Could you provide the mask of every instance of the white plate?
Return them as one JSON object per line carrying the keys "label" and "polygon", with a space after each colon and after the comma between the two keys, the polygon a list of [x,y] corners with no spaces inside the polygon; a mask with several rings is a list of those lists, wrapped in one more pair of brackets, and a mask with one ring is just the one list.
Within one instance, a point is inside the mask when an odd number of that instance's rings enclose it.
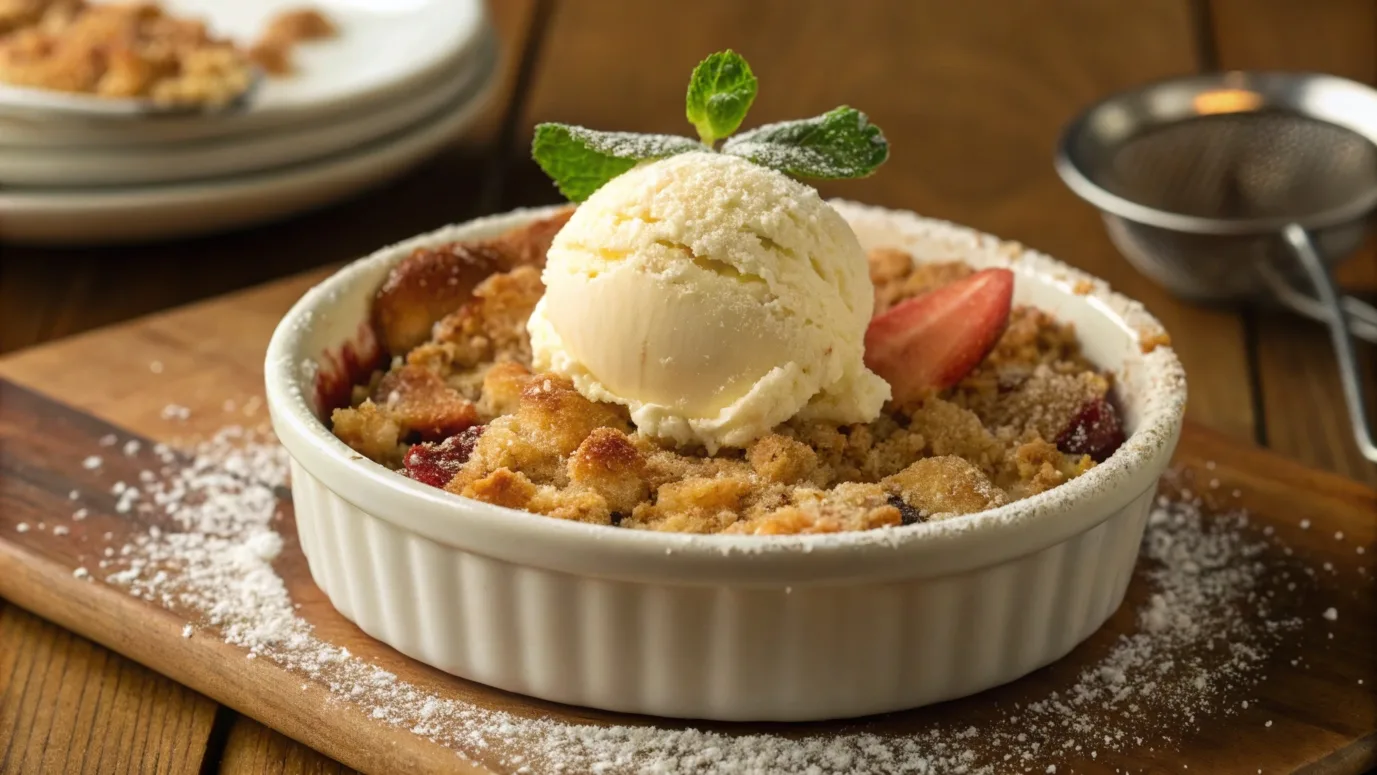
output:
{"label": "white plate", "polygon": [[29,148],[0,146],[0,184],[10,186],[47,187],[122,186],[179,183],[260,171],[321,158],[355,148],[424,120],[492,76],[497,57],[495,38],[488,38],[475,54],[436,87],[405,95],[398,101],[347,120],[307,125],[272,132],[143,147],[115,148]]}
{"label": "white plate", "polygon": [[[246,112],[225,116],[198,116],[131,119],[24,119],[7,117],[0,121],[0,143],[11,145],[140,145],[259,132],[373,109],[397,93],[442,76],[454,60],[473,50],[482,41],[486,27],[485,7],[480,0],[318,0],[313,5],[323,11],[341,30],[336,38],[302,44],[295,50],[296,74],[285,78],[269,78]],[[170,0],[166,5],[176,13],[208,19],[213,30],[250,43],[274,14],[303,5],[296,0]]]}
{"label": "white plate", "polygon": [[490,101],[496,79],[489,78],[462,94],[440,113],[403,132],[346,153],[306,164],[211,182],[65,192],[21,192],[0,190],[0,241],[31,244],[74,245],[145,241],[203,234],[273,220],[331,203],[396,177],[449,144],[473,123]]}

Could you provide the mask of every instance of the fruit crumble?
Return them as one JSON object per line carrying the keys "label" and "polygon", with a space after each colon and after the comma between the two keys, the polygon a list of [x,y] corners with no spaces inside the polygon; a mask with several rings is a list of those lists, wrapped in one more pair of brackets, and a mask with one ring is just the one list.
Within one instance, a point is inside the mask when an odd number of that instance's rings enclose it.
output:
{"label": "fruit crumble", "polygon": [[894,395],[871,422],[843,424],[794,417],[743,447],[708,450],[638,434],[624,405],[588,400],[565,376],[534,372],[527,320],[546,291],[540,275],[550,243],[572,214],[572,208],[492,240],[456,243],[416,250],[393,269],[375,296],[372,324],[391,362],[354,389],[350,406],[333,409],[333,433],[362,455],[411,478],[477,500],[559,518],[632,529],[757,535],[832,532],[902,525],[983,511],[1041,492],[1079,476],[1113,453],[1125,437],[1111,397],[1111,377],[1083,357],[1074,330],[1037,308],[1010,304],[1014,276],[1006,270],[976,270],[960,262],[918,263],[905,251],[880,247],[868,253],[875,315],[866,334],[866,364],[890,383]]}

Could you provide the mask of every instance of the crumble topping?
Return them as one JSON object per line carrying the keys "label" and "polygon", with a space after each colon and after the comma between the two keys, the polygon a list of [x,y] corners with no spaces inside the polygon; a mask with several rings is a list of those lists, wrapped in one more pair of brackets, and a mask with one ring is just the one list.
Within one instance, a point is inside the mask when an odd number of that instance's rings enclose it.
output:
{"label": "crumble topping", "polygon": [[[392,359],[390,366],[355,388],[352,405],[333,411],[332,431],[361,455],[462,496],[559,518],[627,528],[704,533],[787,534],[872,529],[979,512],[1050,489],[1087,471],[1116,448],[1123,436],[1110,398],[1111,379],[1082,356],[1073,328],[1032,307],[1014,306],[1006,330],[986,358],[953,388],[887,407],[870,423],[840,426],[795,418],[743,449],[723,449],[709,456],[703,449],[677,448],[636,434],[624,407],[587,400],[563,377],[532,372],[526,320],[544,292],[539,271],[549,241],[568,217],[566,212],[493,240],[418,250],[398,264],[376,295],[373,322]],[[974,272],[961,262],[918,263],[904,251],[882,248],[868,254],[878,313]]]}

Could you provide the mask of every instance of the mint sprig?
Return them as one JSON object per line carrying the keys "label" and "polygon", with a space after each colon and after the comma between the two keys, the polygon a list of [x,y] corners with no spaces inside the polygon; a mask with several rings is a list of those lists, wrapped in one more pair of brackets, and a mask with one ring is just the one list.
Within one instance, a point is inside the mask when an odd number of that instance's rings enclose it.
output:
{"label": "mint sprig", "polygon": [[581,127],[552,123],[544,123],[537,126],[532,151],[534,158],[545,173],[552,178],[563,195],[575,202],[583,201],[609,180],[632,168],[641,160],[667,157],[692,150],[706,150],[705,146],[688,138],[671,135],[643,134],[624,132],[602,132]]}
{"label": "mint sprig", "polygon": [[871,124],[865,114],[844,105],[818,117],[765,125],[732,138],[722,147],[722,152],[740,156],[753,162],[794,176],[821,179],[861,178],[871,174],[888,158],[888,144],[879,127]]}
{"label": "mint sprig", "polygon": [[729,139],[740,126],[757,93],[758,82],[744,58],[729,50],[709,56],[694,69],[686,96],[686,117],[697,129],[701,142],[682,136],[599,131],[558,123],[538,124],[532,146],[532,157],[570,201],[581,202],[610,180],[646,160],[663,158],[690,151],[712,151],[717,141],[726,140],[720,150],[795,177],[829,179],[868,177],[888,156],[888,145],[881,131],[860,111],[844,106],[817,117],[762,126]]}
{"label": "mint sprig", "polygon": [[686,117],[697,130],[702,143],[709,146],[731,135],[739,128],[756,96],[759,83],[744,58],[730,50],[711,54],[695,68],[691,76],[686,98]]}

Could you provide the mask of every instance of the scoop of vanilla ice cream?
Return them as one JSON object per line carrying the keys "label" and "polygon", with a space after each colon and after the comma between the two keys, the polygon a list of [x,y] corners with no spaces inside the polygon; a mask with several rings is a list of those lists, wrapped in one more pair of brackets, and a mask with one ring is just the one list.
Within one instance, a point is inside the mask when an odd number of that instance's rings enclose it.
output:
{"label": "scoop of vanilla ice cream", "polygon": [[889,396],[889,386],[863,365],[863,337],[873,310],[873,290],[864,253],[847,222],[811,188],[774,171],[727,154],[695,152],[641,165],[607,183],[580,206],[552,243],[543,275],[546,292],[529,321],[535,368],[565,375],[587,399],[626,405],[639,432],[685,445],[700,444],[710,450],[745,445],[796,415],[845,424],[873,420]]}

